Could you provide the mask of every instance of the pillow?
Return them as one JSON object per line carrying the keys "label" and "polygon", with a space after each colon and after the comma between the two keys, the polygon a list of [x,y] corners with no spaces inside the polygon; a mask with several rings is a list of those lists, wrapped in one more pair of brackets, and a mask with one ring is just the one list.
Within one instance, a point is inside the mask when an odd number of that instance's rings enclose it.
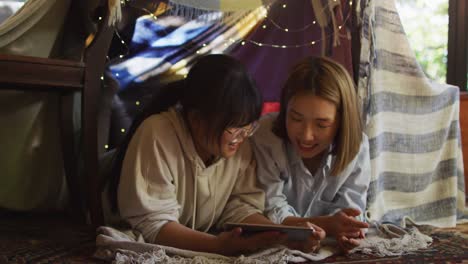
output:
{"label": "pillow", "polygon": [[261,116],[262,115],[272,112],[279,112],[280,108],[280,103],[278,102],[265,102],[263,105]]}

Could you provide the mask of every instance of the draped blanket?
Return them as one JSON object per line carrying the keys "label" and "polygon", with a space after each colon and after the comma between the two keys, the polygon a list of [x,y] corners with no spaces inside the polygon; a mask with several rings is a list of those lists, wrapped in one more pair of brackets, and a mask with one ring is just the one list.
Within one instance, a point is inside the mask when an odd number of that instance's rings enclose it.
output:
{"label": "draped blanket", "polygon": [[266,9],[262,6],[254,10],[233,12],[229,17],[223,19],[223,23],[218,23],[222,15],[220,11],[201,15],[192,20],[173,16],[165,13],[156,20],[149,16],[143,16],[137,20],[129,54],[126,59],[110,66],[111,72],[119,82],[121,90],[133,85],[138,85],[153,77],[157,77],[161,81],[167,78],[179,79],[188,72],[188,68],[194,60],[201,55],[212,53],[227,53],[232,47],[237,45],[242,38],[247,35],[250,31],[266,14]]}
{"label": "draped blanket", "polygon": [[[137,230],[130,230],[120,231],[112,227],[102,226],[97,231],[96,243],[97,249],[94,255],[97,258],[115,263],[166,263],[183,264],[192,263],[216,264],[225,263],[250,263],[254,264],[281,263],[295,263],[307,261],[320,261],[339,252],[336,242],[333,238],[327,238],[321,244],[321,249],[314,253],[307,253],[278,246],[258,251],[251,254],[229,257],[211,253],[193,251],[149,243],[145,242],[143,237]],[[361,242],[360,246],[353,249],[352,253],[358,253],[381,257],[390,256],[397,256],[416,253],[415,251],[427,249],[432,244],[432,238],[422,233],[419,229],[433,229],[429,226],[419,226],[406,217],[402,222],[405,227],[399,227],[390,223],[373,223],[373,227],[369,229],[365,239]]]}
{"label": "draped blanket", "polygon": [[409,216],[417,222],[439,226],[454,226],[458,218],[466,217],[463,163],[462,157],[459,118],[459,88],[450,85],[433,83],[426,77],[417,62],[408,42],[393,1],[381,1],[369,0],[364,4],[361,39],[360,79],[358,89],[366,116],[366,132],[369,137],[372,175],[368,198],[368,206],[367,217],[372,220],[400,223],[404,216]]}
{"label": "draped blanket", "polygon": [[282,247],[269,248],[249,255],[242,255],[235,257],[229,257],[212,253],[192,251],[148,243],[145,242],[141,234],[133,230],[129,230],[122,232],[111,227],[107,227],[103,226],[98,228],[98,235],[96,239],[97,250],[94,257],[115,263],[129,263],[133,264],[140,263],[158,263],[185,264],[192,263],[197,264],[201,263],[206,264],[229,264],[240,263],[263,264],[276,263],[280,264],[304,262],[305,261],[316,261],[321,260],[333,254],[333,248],[327,247],[322,247],[318,253],[311,253],[307,254],[297,250],[293,250]]}

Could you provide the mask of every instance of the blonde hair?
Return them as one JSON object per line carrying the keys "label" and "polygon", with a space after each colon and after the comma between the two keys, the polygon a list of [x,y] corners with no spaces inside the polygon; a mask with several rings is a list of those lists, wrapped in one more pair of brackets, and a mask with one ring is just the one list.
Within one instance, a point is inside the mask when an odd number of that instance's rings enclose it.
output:
{"label": "blonde hair", "polygon": [[348,164],[352,161],[359,151],[362,138],[362,132],[363,128],[359,105],[354,83],[346,69],[341,65],[331,59],[323,57],[307,57],[294,66],[282,90],[280,102],[280,112],[273,128],[274,133],[285,140],[289,140],[287,135],[286,126],[286,112],[289,101],[295,96],[304,93],[312,94],[321,97],[334,103],[337,109],[339,124],[333,151],[337,157],[331,168],[331,175],[336,176],[345,169]]}

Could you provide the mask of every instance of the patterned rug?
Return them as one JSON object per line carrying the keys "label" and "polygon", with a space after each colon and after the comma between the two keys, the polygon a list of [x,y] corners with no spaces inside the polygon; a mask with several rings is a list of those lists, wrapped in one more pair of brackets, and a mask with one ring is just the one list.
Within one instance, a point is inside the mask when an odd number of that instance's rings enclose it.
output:
{"label": "patterned rug", "polygon": [[41,214],[0,213],[0,263],[103,263],[100,261],[92,258],[95,248],[95,230],[83,224],[76,223],[68,217],[58,214],[47,215]]}
{"label": "patterned rug", "polygon": [[[95,250],[95,230],[88,226],[74,222],[71,218],[58,214],[54,215],[22,214],[0,213],[0,264],[11,263],[106,263],[92,257]],[[449,229],[439,229],[427,230],[434,240],[432,246],[428,249],[404,256],[380,258],[361,254],[353,254],[345,256],[332,256],[318,263],[448,263],[468,263],[468,223]]]}

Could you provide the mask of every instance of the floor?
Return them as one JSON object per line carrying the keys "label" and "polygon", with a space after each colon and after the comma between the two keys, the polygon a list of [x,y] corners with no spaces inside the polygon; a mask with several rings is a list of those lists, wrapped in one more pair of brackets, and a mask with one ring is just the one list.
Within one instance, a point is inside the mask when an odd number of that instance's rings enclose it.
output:
{"label": "floor", "polygon": [[39,213],[22,213],[0,212],[0,264],[7,263],[104,263],[92,257],[95,249],[95,232],[94,228],[74,221],[73,217],[64,215],[59,213],[51,213],[47,214]]}
{"label": "floor", "polygon": [[[7,263],[105,263],[93,257],[95,249],[95,230],[91,227],[77,222],[71,217],[56,213],[43,214],[0,212],[0,264]],[[468,263],[468,223],[449,229],[435,229],[431,231],[434,242],[430,249],[406,256],[387,258],[378,258],[357,254],[345,256],[335,256],[325,259],[320,263]]]}

